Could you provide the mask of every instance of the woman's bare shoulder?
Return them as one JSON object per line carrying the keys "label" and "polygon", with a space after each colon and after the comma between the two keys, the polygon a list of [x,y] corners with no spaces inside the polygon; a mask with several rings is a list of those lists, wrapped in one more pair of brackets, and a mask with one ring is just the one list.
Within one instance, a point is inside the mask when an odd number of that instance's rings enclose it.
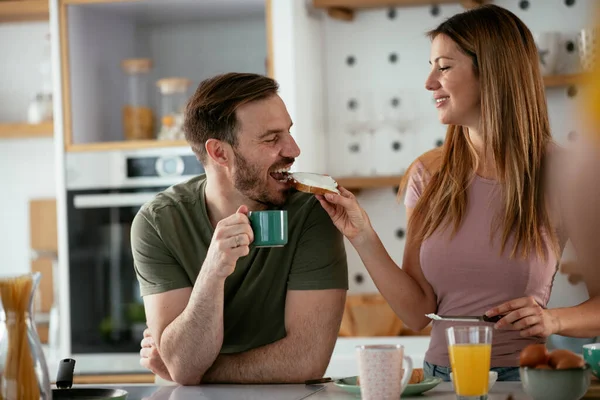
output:
{"label": "woman's bare shoulder", "polygon": [[420,169],[427,173],[430,176],[437,172],[441,166],[442,162],[443,151],[442,148],[436,148],[426,152],[417,158],[413,163],[409,169],[410,173],[412,168]]}
{"label": "woman's bare shoulder", "polygon": [[408,168],[400,183],[400,184],[397,196],[398,201],[401,201],[408,186],[410,181],[412,185],[418,186],[421,193],[429,182],[432,176],[441,166],[442,154],[442,148],[436,148],[425,153],[415,159]]}
{"label": "woman's bare shoulder", "polygon": [[546,150],[544,160],[544,165],[546,172],[546,177],[555,179],[561,176],[561,173],[564,172],[564,167],[569,155],[568,149],[560,145],[554,141],[552,141],[546,146]]}

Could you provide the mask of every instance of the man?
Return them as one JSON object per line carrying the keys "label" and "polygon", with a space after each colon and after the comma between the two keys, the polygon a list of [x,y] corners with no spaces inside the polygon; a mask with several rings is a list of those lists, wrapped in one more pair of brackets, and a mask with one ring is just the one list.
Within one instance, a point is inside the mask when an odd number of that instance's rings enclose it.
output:
{"label": "man", "polygon": [[[281,98],[277,94],[278,84],[270,78],[253,74],[229,73],[202,82],[186,107],[184,127],[187,140],[205,168],[206,174],[169,188],[143,207],[133,222],[131,239],[136,271],[144,300],[148,329],[142,342],[141,363],[161,377],[186,385],[216,382],[245,383],[298,383],[323,376],[332,353],[341,321],[348,284],[346,255],[342,238],[316,199],[310,194],[292,192],[281,171],[288,171],[300,151],[290,132],[292,121]],[[247,215],[249,210],[263,210],[272,208],[288,210],[289,243],[281,248],[252,248],[253,235]]]}

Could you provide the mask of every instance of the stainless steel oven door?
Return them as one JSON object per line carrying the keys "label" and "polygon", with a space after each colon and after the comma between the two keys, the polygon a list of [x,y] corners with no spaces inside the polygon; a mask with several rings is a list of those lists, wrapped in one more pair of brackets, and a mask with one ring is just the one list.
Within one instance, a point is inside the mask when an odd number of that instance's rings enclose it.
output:
{"label": "stainless steel oven door", "polygon": [[141,206],[165,188],[203,173],[204,169],[189,148],[164,148],[126,151],[88,152],[74,152],[66,154],[66,203],[67,213],[70,325],[71,353],[137,353],[145,324],[144,310],[135,273],[131,251],[130,236],[131,223]]}
{"label": "stainless steel oven door", "polygon": [[131,254],[130,235],[131,224],[140,207],[164,188],[140,189],[133,189],[72,191],[67,194],[69,209],[68,213],[71,323],[71,348],[73,353],[132,352],[139,351],[140,334],[145,322],[142,301],[140,297]]}

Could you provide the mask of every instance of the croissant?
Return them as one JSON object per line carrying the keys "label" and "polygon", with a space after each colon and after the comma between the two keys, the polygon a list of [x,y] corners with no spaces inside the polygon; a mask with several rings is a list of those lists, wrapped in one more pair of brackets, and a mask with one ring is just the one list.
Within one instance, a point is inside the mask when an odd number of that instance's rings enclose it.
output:
{"label": "croissant", "polygon": [[424,379],[424,370],[421,368],[416,368],[418,369],[413,369],[411,377],[408,383],[410,384],[414,384],[422,382]]}
{"label": "croissant", "polygon": [[[410,380],[409,380],[408,384],[416,384],[422,382],[424,379],[424,370],[421,368],[416,368],[418,369],[413,369]],[[356,385],[360,385],[360,377],[357,377]]]}

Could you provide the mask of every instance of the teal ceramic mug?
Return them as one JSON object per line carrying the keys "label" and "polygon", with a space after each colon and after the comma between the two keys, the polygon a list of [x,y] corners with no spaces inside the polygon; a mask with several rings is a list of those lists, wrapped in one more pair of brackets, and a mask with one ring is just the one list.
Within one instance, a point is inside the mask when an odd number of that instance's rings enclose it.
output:
{"label": "teal ceramic mug", "polygon": [[590,344],[583,345],[583,356],[586,363],[590,365],[593,373],[596,377],[600,379],[600,343],[594,343]]}
{"label": "teal ceramic mug", "polygon": [[254,235],[253,246],[258,248],[263,247],[281,247],[288,243],[288,227],[287,210],[266,210],[264,211],[253,211],[249,212],[248,216]]}

